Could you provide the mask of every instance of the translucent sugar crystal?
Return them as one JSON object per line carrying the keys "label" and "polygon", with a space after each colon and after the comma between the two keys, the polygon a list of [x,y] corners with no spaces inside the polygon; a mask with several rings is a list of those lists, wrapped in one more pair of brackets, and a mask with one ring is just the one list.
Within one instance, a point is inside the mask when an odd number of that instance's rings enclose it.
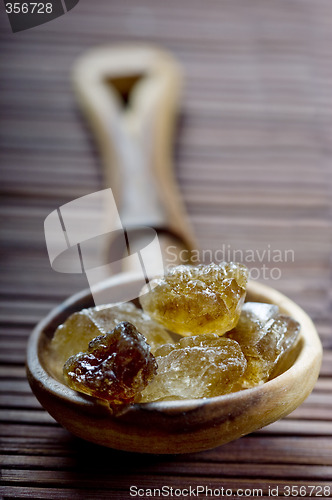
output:
{"label": "translucent sugar crystal", "polygon": [[67,359],[74,354],[87,350],[89,342],[94,338],[110,331],[119,323],[123,321],[128,321],[135,325],[138,330],[144,334],[152,352],[158,347],[162,345],[173,341],[168,332],[160,325],[147,316],[143,311],[131,303],[123,303],[116,305],[105,305],[82,310],[73,314],[61,325],[57,329],[51,343],[51,350],[56,363],[61,369]]}
{"label": "translucent sugar crystal", "polygon": [[75,390],[108,401],[112,406],[132,403],[137,395],[143,390],[156,373],[156,362],[145,339],[130,322],[121,322],[109,333],[97,337],[90,342],[87,352],[77,354],[69,358],[63,368],[66,384]]}
{"label": "translucent sugar crystal", "polygon": [[192,337],[182,338],[178,343],[165,345],[158,349],[155,354],[158,367],[157,375],[146,388],[138,400],[142,402],[148,402],[160,400],[171,400],[203,398],[216,396],[232,392],[234,386],[242,376],[246,367],[246,361],[238,343],[233,340],[213,334],[206,334]]}
{"label": "translucent sugar crystal", "polygon": [[234,327],[238,320],[243,302],[245,297],[248,274],[247,268],[240,264],[230,263],[212,264],[206,265],[190,266],[182,265],[174,267],[163,277],[152,280],[141,292],[140,302],[145,312],[168,329],[184,336],[212,333],[222,334]]}
{"label": "translucent sugar crystal", "polygon": [[247,360],[247,368],[242,383],[243,388],[250,387],[258,384],[267,381],[273,371],[276,367],[290,351],[294,347],[299,336],[300,328],[299,323],[287,316],[279,314],[279,306],[260,303],[247,302],[243,306],[239,321],[235,328],[227,334],[227,337],[237,341],[240,345],[243,352]]}

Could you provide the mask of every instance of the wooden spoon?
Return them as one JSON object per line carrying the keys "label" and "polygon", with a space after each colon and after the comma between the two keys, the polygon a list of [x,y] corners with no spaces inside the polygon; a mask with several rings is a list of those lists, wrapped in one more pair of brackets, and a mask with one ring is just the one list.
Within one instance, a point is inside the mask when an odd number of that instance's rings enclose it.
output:
{"label": "wooden spoon", "polygon": [[[284,366],[285,371],[262,385],[249,389],[218,397],[194,400],[172,401],[138,404],[129,407],[120,415],[114,417],[107,403],[79,394],[55,379],[51,372],[52,360],[49,353],[49,345],[55,330],[71,313],[94,305],[91,293],[87,290],[75,295],[55,309],[36,327],[29,341],[27,355],[28,378],[33,391],[46,410],[62,425],[74,434],[89,441],[121,450],[149,453],[186,453],[212,448],[235,439],[271,423],[285,416],[299,406],[312,390],[318,377],[322,355],[321,344],[312,321],[300,307],[279,292],[256,282],[249,282],[247,300],[277,304],[281,312],[291,316],[301,324],[300,342],[293,358],[289,360],[290,366]],[[138,279],[134,274],[123,274],[100,285],[101,293],[107,289],[114,299],[124,293],[126,289],[133,287]]]}
{"label": "wooden spoon", "polygon": [[[317,379],[321,362],[322,350],[316,330],[309,317],[289,299],[271,288],[251,282],[248,287],[247,300],[265,302],[278,305],[282,313],[290,315],[301,324],[301,337],[297,350],[276,378],[254,388],[215,398],[136,404],[128,408],[120,415],[114,416],[107,403],[80,394],[70,389],[53,375],[49,346],[55,330],[71,313],[95,305],[90,290],[76,294],[51,312],[35,329],[28,343],[27,358],[27,373],[32,390],[46,410],[60,423],[74,434],[92,442],[123,450],[150,453],[181,453],[198,451],[218,446],[266,425],[290,413],[309,395]],[[102,154],[108,184],[118,196],[117,202],[122,206],[121,217],[124,226],[147,225],[156,228],[165,246],[176,243],[177,250],[195,248],[195,242],[175,184],[171,166],[171,144],[176,106],[180,87],[180,69],[170,55],[154,47],[140,46],[123,46],[115,48],[106,47],[92,51],[79,60],[74,71],[74,82],[77,93],[95,134]],[[107,293],[114,303],[138,288],[141,278],[134,273],[124,273],[100,284],[94,295]]]}
{"label": "wooden spoon", "polygon": [[171,245],[190,250],[197,246],[175,179],[172,161],[175,122],[182,85],[182,74],[180,66],[170,54],[154,46],[140,44],[109,46],[93,49],[79,59],[73,69],[73,79],[74,89],[97,142],[101,155],[107,187],[112,187],[123,226],[129,227],[150,226],[158,232],[160,243],[166,258],[166,248]]}

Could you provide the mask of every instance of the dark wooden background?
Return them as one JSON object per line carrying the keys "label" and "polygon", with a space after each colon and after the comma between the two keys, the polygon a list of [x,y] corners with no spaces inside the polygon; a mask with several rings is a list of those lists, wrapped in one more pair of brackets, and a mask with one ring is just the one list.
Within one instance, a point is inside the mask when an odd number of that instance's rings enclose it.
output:
{"label": "dark wooden background", "polygon": [[[154,0],[101,0],[94,2],[83,0],[70,13],[45,25],[13,35],[1,3],[1,95],[1,283],[1,338],[0,343],[2,490],[3,498],[129,498],[129,485],[148,487],[202,485],[233,488],[262,488],[267,498],[269,487],[278,487],[281,497],[284,485],[332,485],[332,397],[331,276],[332,48],[332,5],[329,0],[292,1]],[[186,78],[174,153],[177,178],[201,249],[218,250],[223,244],[232,249],[294,249],[294,262],[264,263],[268,268],[279,266],[282,278],[264,280],[297,301],[313,317],[325,348],[320,380],[309,399],[288,417],[260,431],[214,450],[182,456],[141,456],[104,449],[79,440],[63,429],[43,410],[31,392],[25,376],[25,347],[31,328],[54,306],[87,284],[84,276],[55,273],[49,266],[42,225],[46,216],[60,205],[103,187],[99,156],[73,96],[69,74],[76,57],[94,45],[127,41],[151,41],[173,52],[183,66]],[[256,260],[250,267],[262,266]]]}

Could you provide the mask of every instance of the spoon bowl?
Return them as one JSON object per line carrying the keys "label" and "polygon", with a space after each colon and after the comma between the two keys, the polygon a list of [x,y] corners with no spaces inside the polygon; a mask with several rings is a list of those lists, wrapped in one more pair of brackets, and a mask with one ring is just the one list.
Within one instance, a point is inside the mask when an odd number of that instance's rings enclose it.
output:
{"label": "spoon bowl", "polygon": [[[42,405],[61,425],[80,438],[105,446],[125,451],[162,454],[187,453],[209,449],[231,441],[280,419],[291,412],[303,402],[312,390],[318,377],[322,356],[322,347],[316,330],[311,320],[303,310],[284,295],[271,288],[256,282],[248,282],[247,300],[274,304],[279,306],[281,313],[289,315],[301,324],[300,340],[297,348],[272,380],[250,389],[212,398],[135,404],[126,408],[120,415],[114,415],[106,402],[83,395],[69,388],[56,378],[52,372],[49,346],[55,330],[72,313],[95,305],[89,289],[74,295],[52,311],[34,330],[29,341],[27,351],[27,374],[32,390]],[[138,285],[140,278],[136,275],[127,272],[99,284],[100,293],[111,292],[112,301]]]}

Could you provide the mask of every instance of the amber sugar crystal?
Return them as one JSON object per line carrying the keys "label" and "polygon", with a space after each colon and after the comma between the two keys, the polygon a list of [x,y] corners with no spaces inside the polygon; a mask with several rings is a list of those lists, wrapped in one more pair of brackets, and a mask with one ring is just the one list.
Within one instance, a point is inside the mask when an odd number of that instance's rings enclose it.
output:
{"label": "amber sugar crystal", "polygon": [[164,276],[153,280],[143,288],[140,297],[140,302],[144,311],[165,327],[176,333],[186,336],[210,333],[221,335],[234,327],[238,321],[242,305],[245,299],[248,271],[246,267],[240,264],[232,263],[223,263],[217,264],[212,264],[206,265],[191,266],[181,265],[174,267]]}
{"label": "amber sugar crystal", "polygon": [[[130,303],[122,304],[112,304],[83,310],[72,315],[56,330],[51,346],[58,367],[63,367],[63,376],[67,385],[80,392],[108,401],[113,409],[135,402],[141,403],[168,400],[198,399],[217,396],[249,388],[265,382],[283,370],[293,355],[299,338],[300,326],[295,320],[280,313],[278,306],[269,304],[249,302],[244,304],[248,272],[244,265],[232,263],[223,263],[194,266],[181,265],[173,268],[164,276],[153,280],[141,291],[140,300],[144,312]],[[166,329],[184,336],[177,343]]]}
{"label": "amber sugar crystal", "polygon": [[156,359],[158,366],[157,374],[138,399],[141,402],[147,402],[161,400],[192,399],[217,396],[231,392],[244,373],[247,363],[238,343],[233,340],[213,334],[207,334],[184,338],[177,343],[163,346],[156,351]]}
{"label": "amber sugar crystal", "polygon": [[239,321],[236,326],[232,331],[228,332],[227,337],[237,341],[239,344],[247,360],[247,367],[241,384],[242,388],[250,387],[267,381],[272,373],[276,368],[294,347],[299,337],[300,327],[299,323],[287,316],[280,314],[278,306],[269,304],[248,302],[243,306]]}
{"label": "amber sugar crystal", "polygon": [[132,403],[139,393],[145,388],[156,372],[156,363],[144,336],[139,333],[135,326],[128,322],[121,322],[109,333],[97,337],[90,342],[87,351],[70,357],[66,362],[63,368],[65,380],[68,386],[77,391],[108,401],[112,406],[128,404]]}
{"label": "amber sugar crystal", "polygon": [[105,334],[111,330],[119,323],[123,321],[128,321],[134,325],[139,331],[143,333],[153,353],[161,345],[174,341],[164,327],[155,322],[140,309],[131,303],[123,303],[121,304],[113,304],[84,309],[71,315],[64,323],[57,328],[51,343],[51,352],[61,370],[63,365],[68,358],[73,355],[88,349],[89,342],[97,336]]}

